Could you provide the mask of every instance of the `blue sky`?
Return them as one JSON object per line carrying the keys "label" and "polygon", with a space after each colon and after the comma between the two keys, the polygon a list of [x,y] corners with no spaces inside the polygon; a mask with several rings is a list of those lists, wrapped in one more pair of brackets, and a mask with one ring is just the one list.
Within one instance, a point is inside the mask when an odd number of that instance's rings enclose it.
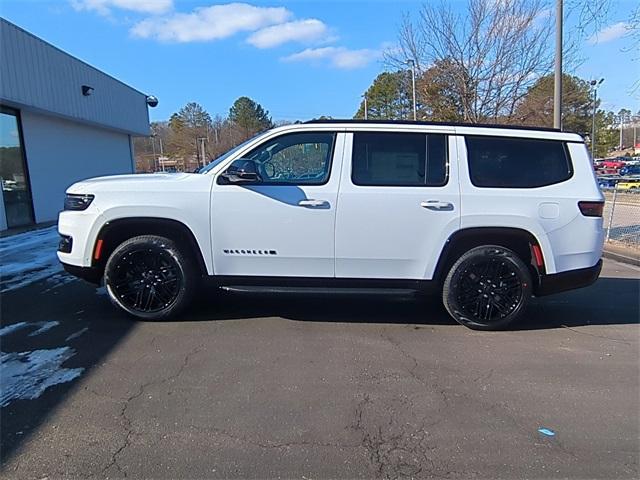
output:
{"label": "blue sky", "polygon": [[[378,73],[384,70],[380,52],[395,42],[397,29],[404,13],[415,14],[422,2],[405,0],[387,1],[262,1],[230,3],[190,0],[1,0],[0,15],[38,36],[138,89],[159,98],[159,107],[150,110],[151,120],[166,119],[188,101],[198,101],[213,115],[225,115],[234,100],[243,95],[253,98],[269,110],[275,120],[308,119],[322,114],[350,118],[358,108],[360,97]],[[575,73],[584,78],[606,78],[599,91],[604,108],[615,110],[625,107],[640,111],[640,91],[631,92],[633,83],[640,78],[640,59],[632,60],[639,55],[623,50],[630,45],[623,26],[635,4],[635,0],[617,0],[599,35],[581,40],[579,53],[584,60]],[[466,2],[452,1],[456,8],[463,9]],[[574,31],[571,19],[566,26],[568,32]]]}

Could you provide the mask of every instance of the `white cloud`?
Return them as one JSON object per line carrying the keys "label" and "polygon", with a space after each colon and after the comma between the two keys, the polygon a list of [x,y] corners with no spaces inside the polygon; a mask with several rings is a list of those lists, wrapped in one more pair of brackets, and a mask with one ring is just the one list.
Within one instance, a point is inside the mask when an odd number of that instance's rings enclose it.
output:
{"label": "white cloud", "polygon": [[305,61],[320,62],[324,61],[329,63],[333,67],[341,69],[353,69],[365,67],[373,61],[381,57],[381,53],[379,50],[367,49],[359,49],[353,50],[343,47],[323,47],[319,48],[309,48],[302,51],[283,58],[282,60],[289,62]]}
{"label": "white cloud", "polygon": [[623,36],[628,32],[629,26],[626,22],[619,22],[608,26],[591,36],[587,41],[588,44],[593,45],[600,44],[612,41],[617,39]]}
{"label": "white cloud", "polygon": [[258,7],[243,3],[231,3],[228,4],[197,8],[191,13],[175,13],[169,16],[147,19],[137,23],[130,31],[133,36],[144,38],[152,38],[162,41],[186,42],[215,40],[229,37],[241,31],[253,31],[270,25],[277,24],[287,21],[293,14],[284,7]]}
{"label": "white cloud", "polygon": [[264,28],[252,34],[247,40],[247,42],[258,48],[271,48],[292,41],[296,41],[305,43],[328,39],[328,27],[322,21],[315,19],[304,19],[275,25]]}
{"label": "white cloud", "polygon": [[110,15],[112,7],[114,8],[149,14],[160,14],[165,13],[173,8],[173,0],[71,0],[71,4],[73,8],[79,11],[87,10],[88,11],[94,11],[102,15]]}

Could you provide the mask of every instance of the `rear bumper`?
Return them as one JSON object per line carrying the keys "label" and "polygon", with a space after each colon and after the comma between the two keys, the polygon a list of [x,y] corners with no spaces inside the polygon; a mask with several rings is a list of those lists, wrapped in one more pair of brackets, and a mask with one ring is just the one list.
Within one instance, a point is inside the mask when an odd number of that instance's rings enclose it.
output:
{"label": "rear bumper", "polygon": [[566,271],[554,274],[541,275],[538,286],[535,292],[535,296],[542,296],[549,295],[575,289],[586,287],[594,283],[599,277],[602,267],[602,260],[599,260],[594,266],[586,268]]}
{"label": "rear bumper", "polygon": [[63,267],[66,272],[74,276],[92,283],[96,284],[100,284],[103,275],[102,271],[97,268],[93,267],[82,267],[68,264],[61,262]]}

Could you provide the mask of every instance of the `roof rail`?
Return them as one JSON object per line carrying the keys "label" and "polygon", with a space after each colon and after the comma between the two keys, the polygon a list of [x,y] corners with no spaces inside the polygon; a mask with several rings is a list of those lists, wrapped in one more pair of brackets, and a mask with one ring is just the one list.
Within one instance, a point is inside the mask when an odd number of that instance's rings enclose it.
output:
{"label": "roof rail", "polygon": [[561,132],[561,129],[546,127],[512,125],[490,124],[479,124],[459,122],[414,121],[410,120],[373,120],[351,119],[320,119],[316,120],[310,120],[303,123],[308,124],[328,124],[347,123],[360,124],[364,123],[373,124],[389,124],[412,125],[437,126],[475,127],[486,128],[508,129],[546,131],[553,132]]}

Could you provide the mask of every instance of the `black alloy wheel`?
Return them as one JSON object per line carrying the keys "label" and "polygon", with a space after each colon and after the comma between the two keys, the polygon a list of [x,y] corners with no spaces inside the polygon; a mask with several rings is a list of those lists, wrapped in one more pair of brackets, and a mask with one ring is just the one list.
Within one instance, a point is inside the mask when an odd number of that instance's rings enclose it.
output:
{"label": "black alloy wheel", "polygon": [[110,298],[113,303],[130,314],[146,320],[162,320],[173,317],[187,306],[195,288],[195,270],[189,257],[181,252],[174,241],[163,237],[153,236],[139,236],[128,240],[115,249],[108,261],[105,270],[105,284]]}
{"label": "black alloy wheel", "polygon": [[513,251],[499,246],[481,246],[473,249],[464,254],[451,268],[443,286],[443,301],[447,310],[456,321],[472,329],[487,330],[502,329],[519,318],[526,308],[532,293],[531,276],[527,267]]}

